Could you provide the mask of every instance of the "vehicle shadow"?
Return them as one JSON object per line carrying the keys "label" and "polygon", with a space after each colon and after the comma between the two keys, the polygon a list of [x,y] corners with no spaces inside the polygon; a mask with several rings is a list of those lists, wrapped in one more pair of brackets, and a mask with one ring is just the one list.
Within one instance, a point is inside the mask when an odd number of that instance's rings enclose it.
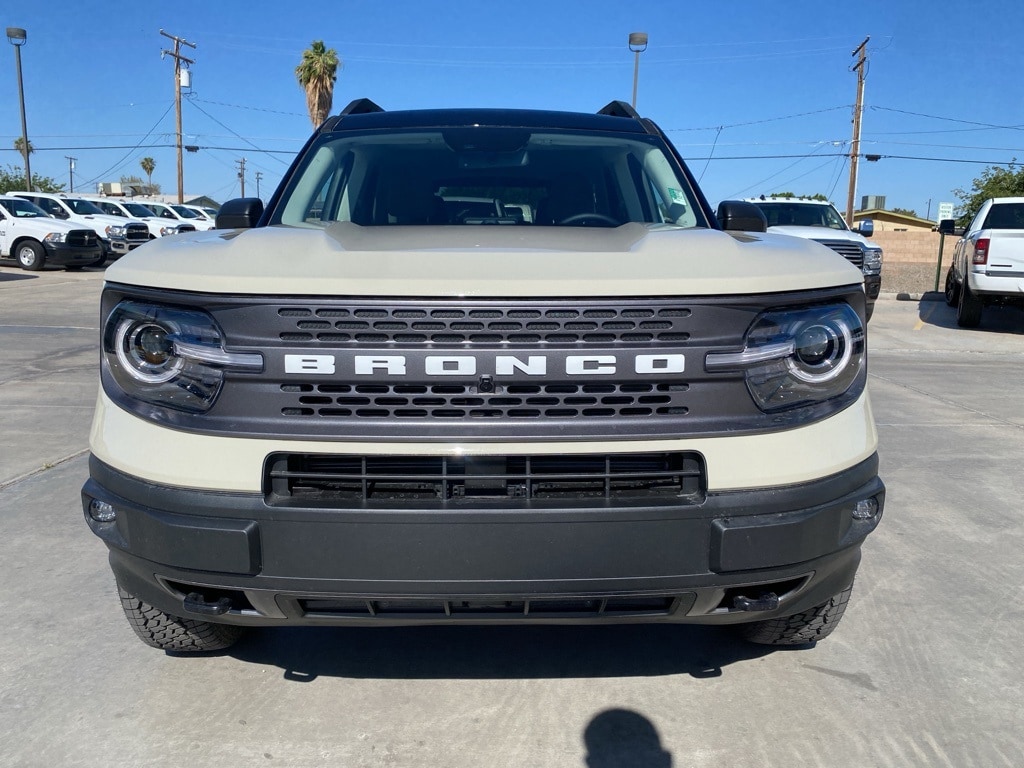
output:
{"label": "vehicle shadow", "polygon": [[976,328],[960,328],[957,324],[955,307],[949,307],[944,299],[934,300],[923,298],[918,302],[918,315],[921,322],[928,325],[965,332],[975,332],[982,331],[996,333],[1021,335],[1024,331],[1024,309],[1014,306],[992,305],[984,308],[980,325]]}
{"label": "vehicle shadow", "polygon": [[726,666],[785,650],[745,642],[729,628],[676,625],[620,625],[614,626],[426,627],[307,628],[263,628],[251,631],[227,653],[238,660],[282,668],[284,679],[307,683],[319,677],[386,679],[500,679],[642,677],[687,674],[699,679],[721,677]]}
{"label": "vehicle shadow", "polygon": [[32,274],[27,274],[23,272],[14,272],[0,271],[0,282],[12,282],[16,281],[38,279],[38,275]]}

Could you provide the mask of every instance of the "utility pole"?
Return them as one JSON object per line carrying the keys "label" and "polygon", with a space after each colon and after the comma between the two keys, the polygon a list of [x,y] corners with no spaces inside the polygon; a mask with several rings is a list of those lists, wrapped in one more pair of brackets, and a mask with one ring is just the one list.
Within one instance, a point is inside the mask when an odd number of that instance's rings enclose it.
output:
{"label": "utility pole", "polygon": [[176,118],[176,136],[178,201],[179,205],[184,202],[182,142],[181,95],[181,80],[182,64],[191,65],[194,61],[180,54],[180,45],[187,45],[195,50],[196,44],[170,34],[161,29],[160,34],[174,41],[174,51],[161,50],[161,58],[168,55],[175,59],[174,74]]}
{"label": "utility pole", "polygon": [[858,74],[857,94],[853,120],[853,137],[850,153],[850,171],[846,218],[847,226],[852,227],[853,223],[854,200],[856,193],[858,163],[860,148],[861,118],[863,107],[865,72],[867,60],[866,46],[871,37],[868,36],[850,55],[859,57],[856,65],[852,68]]}
{"label": "utility pole", "polygon": [[75,165],[76,158],[69,156],[64,157],[69,160],[69,180],[70,192],[74,192],[74,183],[73,176]]}
{"label": "utility pole", "polygon": [[260,182],[262,178],[262,173],[258,170],[255,175],[256,185],[256,197],[261,199],[260,190]]}
{"label": "utility pole", "polygon": [[239,165],[238,177],[241,181],[241,190],[240,197],[245,197],[245,170],[246,160],[244,157],[235,162]]}

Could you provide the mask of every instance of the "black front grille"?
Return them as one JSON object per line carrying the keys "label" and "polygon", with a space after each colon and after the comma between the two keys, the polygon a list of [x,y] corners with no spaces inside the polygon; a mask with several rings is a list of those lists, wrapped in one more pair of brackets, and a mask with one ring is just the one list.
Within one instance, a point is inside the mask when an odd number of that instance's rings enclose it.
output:
{"label": "black front grille", "polygon": [[546,619],[565,618],[588,618],[672,615],[680,604],[683,595],[641,595],[637,596],[507,599],[433,599],[413,598],[407,599],[301,598],[296,601],[305,616],[329,618],[360,618],[385,620],[400,617],[404,620],[435,620],[445,617],[472,619],[498,618],[523,619],[540,616]]}
{"label": "black front grille", "polygon": [[458,384],[322,384],[306,383],[281,385],[281,392],[292,396],[280,411],[284,417],[327,418],[492,419],[565,418],[610,418],[630,416],[685,416],[689,410],[684,400],[690,385],[677,381],[640,381],[612,383],[511,384],[496,386],[493,393],[480,392],[479,388]]}
{"label": "black front grille", "polygon": [[816,240],[820,243],[828,247],[841,255],[859,268],[863,265],[864,256],[860,245],[854,242],[842,240]]}
{"label": "black front grille", "polygon": [[74,230],[67,233],[65,242],[70,246],[79,247],[93,247],[99,244],[99,236],[92,230]]}
{"label": "black front grille", "polygon": [[148,241],[149,237],[149,228],[144,224],[129,224],[125,226],[125,238],[129,241]]}
{"label": "black front grille", "polygon": [[706,486],[703,458],[692,452],[656,452],[650,453],[500,456],[382,456],[299,454],[273,454],[267,460],[264,473],[264,488],[269,505],[338,505],[376,501],[393,502],[416,500],[435,500],[442,503],[493,498],[533,500],[612,499],[645,503],[658,499],[672,499],[676,503],[701,504]]}
{"label": "black front grille", "polygon": [[687,305],[658,305],[596,303],[592,307],[582,302],[572,305],[531,305],[470,307],[406,304],[402,306],[373,305],[346,307],[316,306],[291,306],[278,308],[281,325],[278,336],[281,341],[290,343],[361,344],[420,344],[424,345],[501,344],[591,344],[683,342],[690,338],[689,320],[693,312]]}

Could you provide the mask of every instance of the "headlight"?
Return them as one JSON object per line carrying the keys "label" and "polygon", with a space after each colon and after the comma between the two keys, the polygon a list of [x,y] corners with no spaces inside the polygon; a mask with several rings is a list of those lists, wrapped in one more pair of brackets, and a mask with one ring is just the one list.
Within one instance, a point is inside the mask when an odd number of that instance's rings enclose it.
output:
{"label": "headlight", "polygon": [[864,367],[865,351],[865,330],[857,313],[847,303],[805,309],[770,311],[759,316],[747,333],[744,350],[740,352],[707,354],[705,366],[710,371],[743,370],[748,390],[760,409],[765,412],[773,412],[826,401],[846,393],[857,381]]}
{"label": "headlight", "polygon": [[53,232],[48,234],[42,239],[46,242],[55,243],[64,243],[66,240],[66,232]]}
{"label": "headlight", "polygon": [[864,274],[869,275],[879,274],[882,268],[883,254],[882,250],[878,248],[869,248],[864,251],[864,258],[862,270]]}
{"label": "headlight", "polygon": [[164,236],[176,234],[178,230],[176,226],[165,226],[160,228],[160,232],[161,236]]}
{"label": "headlight", "polygon": [[259,372],[263,366],[262,354],[230,353],[222,348],[222,335],[211,317],[199,311],[124,301],[114,308],[106,322],[103,340],[104,363],[117,385],[130,397],[149,403],[192,413],[204,412],[212,406],[223,383],[225,369]]}
{"label": "headlight", "polygon": [[113,237],[123,237],[125,230],[123,226],[119,225],[110,225],[105,228],[106,234],[108,238]]}

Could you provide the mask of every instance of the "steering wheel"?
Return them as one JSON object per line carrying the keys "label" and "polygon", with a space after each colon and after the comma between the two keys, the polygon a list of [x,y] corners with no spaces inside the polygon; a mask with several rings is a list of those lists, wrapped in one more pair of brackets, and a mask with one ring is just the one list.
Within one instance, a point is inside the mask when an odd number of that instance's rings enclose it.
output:
{"label": "steering wheel", "polygon": [[579,223],[588,220],[594,220],[599,221],[614,227],[620,226],[620,222],[612,217],[604,214],[593,212],[585,212],[572,215],[558,222],[558,225],[570,225]]}

